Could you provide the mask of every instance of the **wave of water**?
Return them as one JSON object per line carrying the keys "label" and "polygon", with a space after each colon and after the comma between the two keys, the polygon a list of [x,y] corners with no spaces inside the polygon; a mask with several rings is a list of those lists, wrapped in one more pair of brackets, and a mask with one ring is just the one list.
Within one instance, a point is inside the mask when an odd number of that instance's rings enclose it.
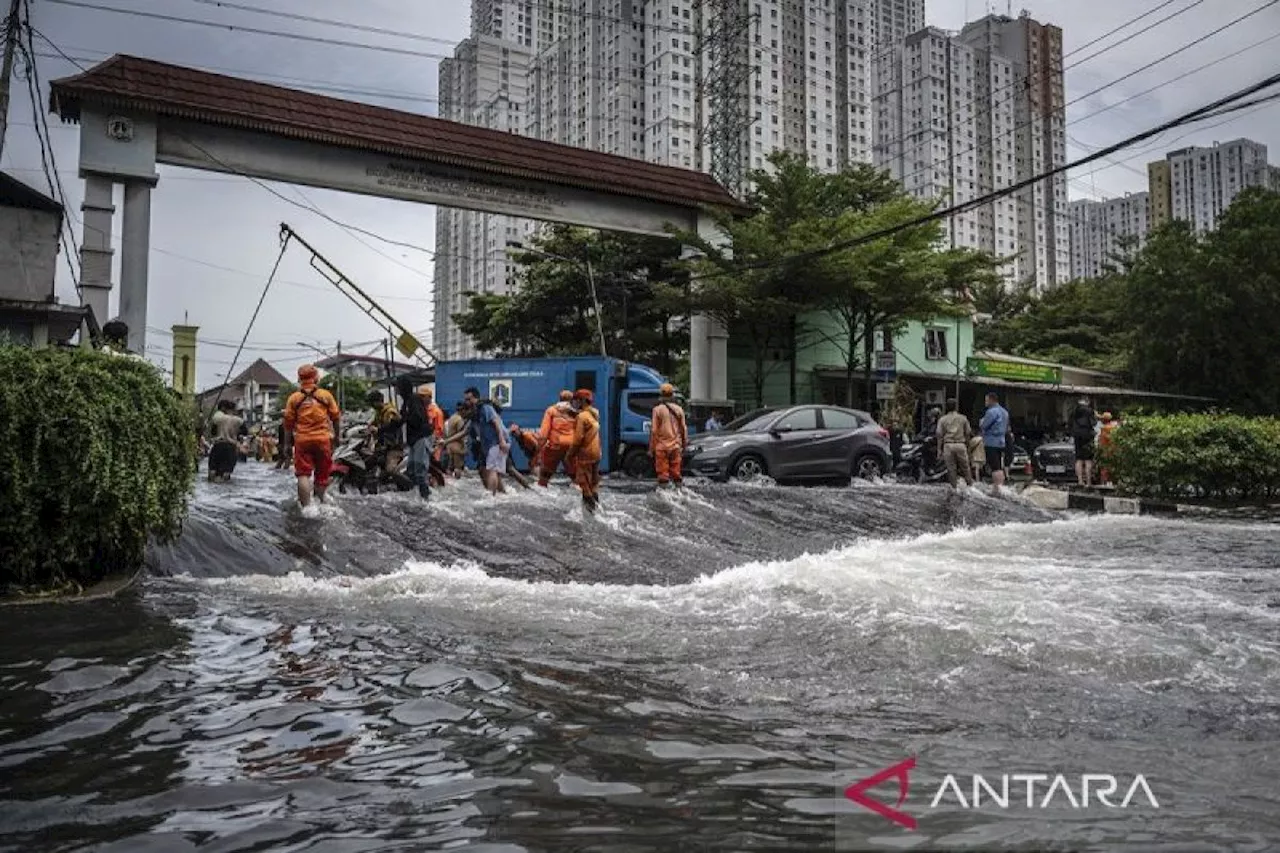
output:
{"label": "wave of water", "polygon": [[[605,517],[584,520],[567,490],[490,499],[468,483],[425,508],[403,495],[341,500],[310,520],[289,507],[287,480],[252,470],[232,489],[201,488],[185,540],[154,556],[165,577],[149,579],[138,597],[85,611],[19,612],[0,632],[0,848],[147,850],[475,850],[870,849],[911,846],[981,849],[1266,849],[1280,840],[1280,574],[1280,528],[1263,524],[1051,516],[1007,499],[910,487],[862,486],[845,490],[715,487],[671,498],[629,488],[607,490]],[[943,773],[1050,770],[1146,775],[1162,804],[1158,813],[928,811],[925,789]],[[843,800],[842,787],[908,755],[920,756],[917,783],[906,805],[921,821],[910,834]]]}

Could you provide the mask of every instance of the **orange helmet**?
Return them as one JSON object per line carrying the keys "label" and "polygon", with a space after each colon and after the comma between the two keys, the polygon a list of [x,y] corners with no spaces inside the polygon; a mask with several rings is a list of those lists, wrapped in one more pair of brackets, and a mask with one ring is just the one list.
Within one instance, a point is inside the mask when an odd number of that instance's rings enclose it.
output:
{"label": "orange helmet", "polygon": [[297,372],[300,382],[318,378],[318,369],[312,364],[307,363],[299,367]]}
{"label": "orange helmet", "polygon": [[562,390],[559,395],[559,400],[562,402],[567,402],[572,400],[574,395],[571,391],[567,390]]}
{"label": "orange helmet", "polygon": [[662,396],[672,396],[675,390],[673,385],[669,383],[663,383],[660,387],[659,391]]}
{"label": "orange helmet", "polygon": [[593,404],[594,398],[592,391],[585,389],[579,389],[574,395],[574,399],[580,400],[585,402],[588,404]]}

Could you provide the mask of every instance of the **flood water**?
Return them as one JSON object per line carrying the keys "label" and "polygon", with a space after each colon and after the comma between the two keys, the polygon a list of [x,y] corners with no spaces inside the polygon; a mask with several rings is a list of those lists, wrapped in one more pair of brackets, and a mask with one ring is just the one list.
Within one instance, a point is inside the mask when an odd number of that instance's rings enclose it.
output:
{"label": "flood water", "polygon": [[[630,484],[605,488],[601,517],[584,520],[569,487],[489,499],[473,481],[438,492],[428,508],[405,495],[345,498],[307,518],[290,502],[291,478],[251,464],[229,485],[200,484],[182,540],[153,554],[152,574],[119,601],[0,609],[0,851],[571,851],[978,849],[1277,850],[1280,833],[1280,526],[1263,519],[1087,517],[1042,512],[1017,501],[935,488],[857,484],[848,490],[704,485],[672,497]],[[1081,774],[1110,774],[1120,781],[1113,807],[1037,797],[1030,809],[1020,786],[1007,803],[931,802],[948,773],[962,780],[1026,774],[1064,774],[1079,799]],[[903,810],[918,822],[913,831],[843,797],[846,786],[915,756]],[[1156,801],[1118,802],[1139,773]],[[891,808],[899,803],[896,779],[869,792]]]}

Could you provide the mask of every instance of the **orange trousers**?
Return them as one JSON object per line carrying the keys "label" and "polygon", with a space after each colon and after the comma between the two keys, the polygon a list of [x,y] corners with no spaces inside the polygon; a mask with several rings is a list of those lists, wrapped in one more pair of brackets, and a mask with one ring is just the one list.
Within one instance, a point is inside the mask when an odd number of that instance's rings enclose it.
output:
{"label": "orange trousers", "polygon": [[547,486],[551,478],[555,473],[558,467],[563,464],[566,474],[571,478],[575,478],[575,466],[574,459],[568,456],[568,448],[555,446],[548,442],[544,447],[541,454],[539,478],[538,483],[542,486]]}
{"label": "orange trousers", "polygon": [[578,460],[574,466],[574,479],[581,492],[583,503],[588,509],[593,510],[598,506],[598,498],[601,479],[599,471],[599,460],[589,461]]}
{"label": "orange trousers", "polygon": [[683,452],[680,448],[666,450],[656,449],[653,457],[659,485],[670,482],[683,483],[682,474]]}

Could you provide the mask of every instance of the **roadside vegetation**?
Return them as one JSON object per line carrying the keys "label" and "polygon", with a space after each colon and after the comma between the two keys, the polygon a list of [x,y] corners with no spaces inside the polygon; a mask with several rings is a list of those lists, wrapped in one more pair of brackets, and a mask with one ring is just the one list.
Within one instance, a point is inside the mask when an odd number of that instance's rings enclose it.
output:
{"label": "roadside vegetation", "polygon": [[1250,417],[1213,413],[1129,416],[1113,434],[1111,447],[1105,449],[1101,464],[1109,469],[1117,485],[1125,491],[1144,496],[1171,498],[1194,497],[1221,500],[1252,500],[1280,498],[1280,419],[1273,417]]}
{"label": "roadside vegetation", "polygon": [[1185,223],[1175,221],[1155,231],[1141,251],[1131,246],[1113,259],[1112,269],[1099,279],[1072,282],[1035,297],[1026,289],[985,288],[974,302],[989,319],[978,326],[976,336],[979,347],[1115,372],[1138,388],[1212,398],[1218,407],[1246,414],[1266,415],[1280,412],[1280,371],[1273,369],[1276,345],[1280,340],[1280,193],[1256,188],[1243,192],[1223,215],[1216,230],[1200,237]]}
{"label": "roadside vegetation", "polygon": [[0,594],[55,590],[90,584],[107,576],[141,568],[148,541],[170,539],[179,532],[195,470],[193,410],[165,385],[157,369],[142,361],[101,352],[0,346]]}

